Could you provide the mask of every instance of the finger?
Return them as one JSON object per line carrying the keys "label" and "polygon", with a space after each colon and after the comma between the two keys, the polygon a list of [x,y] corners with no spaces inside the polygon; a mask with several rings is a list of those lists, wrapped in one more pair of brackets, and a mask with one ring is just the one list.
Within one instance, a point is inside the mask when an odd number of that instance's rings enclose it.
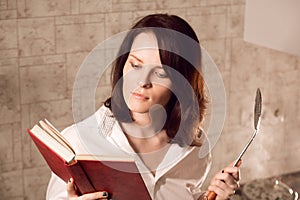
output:
{"label": "finger", "polygon": [[238,182],[240,182],[236,180],[234,176],[231,175],[233,174],[225,173],[227,172],[223,173],[219,176],[218,175],[218,179],[222,180],[223,181],[231,187],[231,188],[236,189],[239,187]]}
{"label": "finger", "polygon": [[[231,163],[230,163],[228,167],[233,167],[231,166],[236,167],[237,167],[238,171],[238,173],[239,173],[239,169],[242,163],[242,161],[240,158],[235,166],[232,165],[236,162],[235,161]],[[238,177],[239,174],[236,174],[235,172],[231,172],[235,174],[233,175],[237,175],[238,176],[233,176],[238,180],[239,180]]]}
{"label": "finger", "polygon": [[70,178],[67,184],[67,189],[68,197],[71,198],[78,197],[77,192],[75,188],[75,186],[73,178]]}
{"label": "finger", "polygon": [[225,191],[222,190],[222,189],[215,185],[211,185],[208,187],[208,191],[213,191],[217,196],[217,198],[215,199],[222,197],[225,199],[226,195],[225,196]]}
{"label": "finger", "polygon": [[219,180],[217,180],[214,185],[210,185],[208,188],[209,191],[213,191],[217,194],[217,198],[215,199],[228,199],[230,195],[234,194],[235,192],[235,190],[229,187],[223,182]]}
{"label": "finger", "polygon": [[236,167],[240,167],[242,163],[242,162],[241,158],[236,165]]}
{"label": "finger", "polygon": [[240,171],[238,167],[228,167],[224,168],[222,172],[224,173],[228,173],[229,174],[237,181],[239,181],[240,177],[239,178]]}
{"label": "finger", "polygon": [[233,190],[236,190],[239,186],[238,181],[236,181],[234,177],[230,174],[226,172],[222,173],[220,173],[216,174],[214,178],[213,179],[212,178],[211,185],[215,185],[216,180],[217,181],[221,181],[226,184]]}
{"label": "finger", "polygon": [[240,167],[242,163],[242,161],[243,160],[239,159],[235,166],[234,165],[236,161],[236,160],[232,162],[227,166],[229,166]]}
{"label": "finger", "polygon": [[218,180],[216,181],[214,186],[216,187],[217,195],[220,197],[218,198],[228,199],[229,196],[235,194],[235,189],[231,187],[227,184],[222,181]]}
{"label": "finger", "polygon": [[222,171],[224,174],[224,172],[229,173],[236,173],[240,170],[239,169],[238,167],[233,167],[227,166],[229,167],[225,167]]}
{"label": "finger", "polygon": [[83,199],[86,200],[104,199],[107,199],[108,197],[108,193],[105,191],[101,191],[103,192],[98,192],[86,194],[80,197]]}

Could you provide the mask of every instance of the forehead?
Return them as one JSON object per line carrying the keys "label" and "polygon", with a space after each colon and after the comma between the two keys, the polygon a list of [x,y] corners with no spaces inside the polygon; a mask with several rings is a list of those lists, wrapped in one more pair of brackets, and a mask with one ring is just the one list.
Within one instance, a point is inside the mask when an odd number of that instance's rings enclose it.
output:
{"label": "forehead", "polygon": [[132,51],[147,49],[154,49],[158,50],[158,46],[156,37],[153,33],[149,32],[145,32],[137,35],[134,40],[131,48],[131,52]]}

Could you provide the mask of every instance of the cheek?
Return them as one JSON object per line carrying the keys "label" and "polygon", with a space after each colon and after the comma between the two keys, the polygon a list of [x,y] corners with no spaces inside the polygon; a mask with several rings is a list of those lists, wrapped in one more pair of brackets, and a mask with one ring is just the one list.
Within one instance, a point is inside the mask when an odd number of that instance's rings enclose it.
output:
{"label": "cheek", "polygon": [[127,60],[126,62],[123,69],[123,74],[124,76],[127,72],[128,74],[129,69],[130,70],[129,66],[129,62]]}
{"label": "cheek", "polygon": [[123,75],[122,80],[123,78],[122,90],[124,99],[127,104],[130,103],[127,101],[129,101],[131,94],[131,92],[136,90],[138,87],[138,85],[136,83],[137,78],[134,73],[133,73],[131,69],[128,70],[127,71],[125,67],[123,71]]}
{"label": "cheek", "polygon": [[166,103],[168,103],[170,99],[172,94],[170,90],[166,88],[159,88],[161,89],[157,90],[155,97],[156,97],[156,103],[158,103],[164,106],[168,104]]}
{"label": "cheek", "polygon": [[132,90],[133,92],[133,85],[129,83],[131,82],[131,81],[128,76],[124,75],[123,78],[122,92],[123,92],[124,99],[127,103],[128,98],[129,99],[131,92]]}
{"label": "cheek", "polygon": [[[131,74],[133,74],[129,72],[131,71],[130,68],[128,66],[127,62],[126,62],[124,67],[123,70],[123,78],[122,76],[123,82],[123,92],[125,92],[125,93],[129,91],[130,91],[129,85],[130,87],[130,82],[132,82],[132,78],[133,78]],[[131,75],[131,77],[129,76]]]}
{"label": "cheek", "polygon": [[122,86],[122,90],[125,102],[127,102],[127,100],[129,97],[131,89],[129,86],[130,86],[129,83],[130,79],[129,81],[128,73],[129,71],[127,66],[127,62],[126,62],[124,67],[123,70],[123,78],[122,76],[123,81]]}

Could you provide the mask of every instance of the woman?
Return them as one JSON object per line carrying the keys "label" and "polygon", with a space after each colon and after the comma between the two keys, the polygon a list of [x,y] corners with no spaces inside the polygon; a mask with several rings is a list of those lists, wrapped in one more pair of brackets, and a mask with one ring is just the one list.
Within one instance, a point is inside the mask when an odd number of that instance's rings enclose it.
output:
{"label": "woman", "polygon": [[[199,157],[199,152],[206,140],[205,136],[201,130],[201,123],[203,119],[206,105],[206,100],[204,88],[204,81],[201,71],[201,50],[196,34],[186,21],[177,16],[162,14],[147,15],[134,25],[125,38],[120,48],[118,56],[113,66],[112,77],[112,95],[94,115],[97,119],[97,126],[101,128],[101,134],[116,147],[130,154],[134,155],[139,166],[143,166],[139,170],[150,194],[153,199],[203,199],[207,192],[200,189],[208,173],[211,161],[209,152],[203,156]],[[72,178],[67,185],[67,190],[63,189],[66,184],[53,174],[48,187],[47,199],[108,199],[108,192],[102,191],[78,196]],[[238,187],[239,175],[237,167],[227,167],[214,176],[208,189],[217,194],[216,200],[228,199]],[[76,128],[74,124],[63,131],[64,135],[76,148],[77,153],[87,152],[83,147],[94,144],[100,146],[95,139],[84,140],[76,135]],[[94,138],[91,133],[88,138]]]}

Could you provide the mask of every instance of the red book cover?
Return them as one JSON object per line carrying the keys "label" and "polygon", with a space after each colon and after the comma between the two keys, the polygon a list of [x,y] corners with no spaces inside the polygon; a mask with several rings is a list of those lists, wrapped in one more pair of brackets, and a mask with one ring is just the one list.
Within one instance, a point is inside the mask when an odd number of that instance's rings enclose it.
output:
{"label": "red book cover", "polygon": [[35,144],[47,163],[51,170],[53,172],[63,180],[66,182],[72,177],[74,178],[76,186],[81,194],[83,194],[96,191],[95,190],[93,186],[92,186],[78,163],[79,162],[75,162],[72,164],[67,164],[65,160],[62,158],[54,151],[46,145],[39,139],[29,130],[27,130]]}
{"label": "red book cover", "polygon": [[[150,196],[141,176],[139,174],[135,164],[132,162],[121,162],[115,163],[115,161],[106,161],[100,162],[96,160],[95,161],[89,160],[81,160],[77,162],[79,162],[81,166],[84,170],[97,191],[106,190],[110,195],[111,199],[116,200],[131,200],[135,199],[142,200],[151,200]],[[127,172],[117,169],[130,169],[131,172],[135,168],[136,173]],[[111,168],[110,166],[118,164],[117,168]]]}
{"label": "red book cover", "polygon": [[[116,200],[130,200],[135,199],[152,200],[146,187],[134,161],[115,160],[104,159],[106,160],[102,160],[93,159],[98,156],[89,156],[89,158],[84,160],[84,156],[80,156],[69,164],[51,147],[48,146],[32,132],[34,130],[27,130],[38,149],[46,161],[51,170],[58,176],[66,182],[72,177],[74,179],[76,186],[81,194],[97,191],[107,191],[109,194],[111,199]],[[123,169],[131,172],[126,172],[118,169]],[[109,167],[111,166],[117,166],[115,167]]]}

